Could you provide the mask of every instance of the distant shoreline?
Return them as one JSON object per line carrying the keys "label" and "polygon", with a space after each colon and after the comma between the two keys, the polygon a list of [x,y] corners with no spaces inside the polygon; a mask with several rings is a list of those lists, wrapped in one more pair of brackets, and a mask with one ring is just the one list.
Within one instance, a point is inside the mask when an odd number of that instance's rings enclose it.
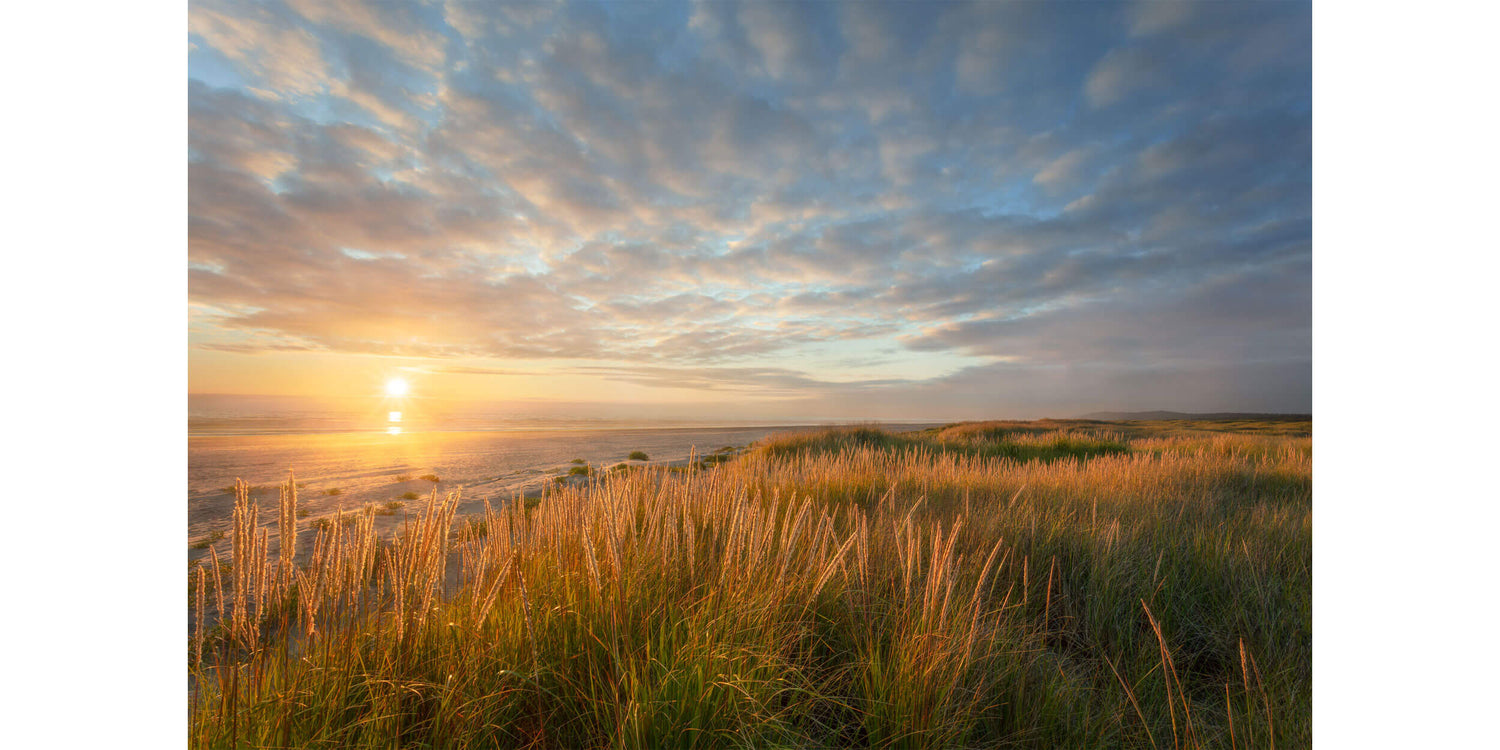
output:
{"label": "distant shoreline", "polygon": [[1312,421],[1312,415],[1299,413],[1253,413],[1231,412],[1197,413],[1166,411],[1142,411],[1140,412],[1095,412],[1083,415],[1077,419],[1112,421],[1225,421],[1229,420],[1246,421]]}
{"label": "distant shoreline", "polygon": [[[869,425],[874,426],[924,427],[945,425],[952,422],[923,420],[831,420],[799,423],[765,422],[713,422],[698,424],[675,423],[662,426],[635,424],[563,424],[555,426],[536,425],[423,428],[406,428],[401,435],[468,433],[503,433],[508,434],[606,432],[656,432],[757,429],[820,429],[829,427]],[[338,427],[322,428],[250,429],[195,431],[189,426],[188,438],[315,435],[387,435],[385,427],[356,428]],[[257,418],[244,418],[244,421],[252,421]],[[220,421],[241,421],[225,419]]]}

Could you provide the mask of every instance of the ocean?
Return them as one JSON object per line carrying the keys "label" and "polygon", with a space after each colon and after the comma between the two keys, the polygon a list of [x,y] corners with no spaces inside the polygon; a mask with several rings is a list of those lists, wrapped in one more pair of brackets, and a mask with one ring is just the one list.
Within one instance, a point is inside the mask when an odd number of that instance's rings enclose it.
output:
{"label": "ocean", "polygon": [[[742,448],[775,433],[820,429],[835,421],[808,421],[802,424],[597,417],[555,416],[495,409],[442,407],[409,399],[398,403],[380,399],[350,400],[330,407],[297,399],[192,396],[189,400],[187,485],[190,538],[224,526],[232,508],[230,488],[238,478],[261,488],[256,494],[265,514],[275,503],[274,487],[295,472],[302,504],[316,516],[391,501],[412,490],[424,494],[435,486],[420,477],[437,476],[439,491],[461,491],[466,502],[504,502],[518,494],[533,492],[574,466],[575,459],[600,469],[625,461],[634,450],[648,454],[650,463],[677,461],[728,447]],[[889,430],[921,429],[927,424],[883,424]]]}

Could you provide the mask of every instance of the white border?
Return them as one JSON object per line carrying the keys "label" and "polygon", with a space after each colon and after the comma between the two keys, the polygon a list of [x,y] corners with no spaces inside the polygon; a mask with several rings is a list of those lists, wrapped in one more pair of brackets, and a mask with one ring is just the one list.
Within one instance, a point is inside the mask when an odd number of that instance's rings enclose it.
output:
{"label": "white border", "polygon": [[[1472,746],[1494,734],[1488,717],[1497,701],[1496,584],[1500,496],[1493,476],[1496,415],[1496,187],[1495,9],[1484,4],[1336,3],[1315,4],[1315,357],[1315,738],[1322,747]],[[182,549],[185,448],[186,65],[183,4],[91,4],[78,8],[25,3],[9,10],[12,42],[0,48],[7,77],[5,131],[14,169],[7,170],[4,319],[12,489],[3,562],[9,576],[3,631],[9,650],[8,746],[186,745]]]}

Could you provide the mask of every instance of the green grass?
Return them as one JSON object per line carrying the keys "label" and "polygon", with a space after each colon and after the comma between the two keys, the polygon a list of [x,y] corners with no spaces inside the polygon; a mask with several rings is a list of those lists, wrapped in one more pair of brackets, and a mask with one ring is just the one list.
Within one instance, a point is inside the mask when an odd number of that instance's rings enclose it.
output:
{"label": "green grass", "polygon": [[460,542],[471,541],[486,538],[488,534],[488,528],[483,519],[475,518],[466,518],[460,520],[457,527],[452,536]]}
{"label": "green grass", "polygon": [[590,468],[587,466],[573,466],[568,470],[568,475],[577,476],[588,476],[590,473]]}
{"label": "green grass", "polygon": [[[497,505],[481,518],[454,519],[457,496],[420,503],[394,544],[381,542],[362,513],[340,532],[338,550],[287,578],[245,556],[204,598],[224,596],[230,614],[194,635],[189,737],[191,746],[674,748],[743,747],[1303,748],[1311,743],[1311,439],[1258,423],[1242,429],[1070,423],[976,423],[901,435],[860,427],[768,440],[709,472],[652,468],[606,474],[595,487],[559,486],[534,501]],[[263,617],[228,595],[254,581],[269,581]]]}
{"label": "green grass", "polygon": [[[338,527],[346,528],[354,525],[359,521],[361,513],[357,512],[346,512],[341,515],[325,516],[314,519],[308,526],[315,532],[331,533]],[[369,504],[367,512],[373,515],[394,515],[394,510],[386,510],[376,504]]]}
{"label": "green grass", "polygon": [[703,469],[711,468],[719,464],[729,461],[733,456],[729,454],[721,453],[714,453],[702,457],[696,464],[698,468]]}
{"label": "green grass", "polygon": [[413,491],[409,491],[402,494],[401,498],[405,500],[415,500],[420,499],[421,495],[418,493]]}
{"label": "green grass", "polygon": [[637,461],[645,461],[649,460],[649,455],[642,451],[633,451],[628,455],[628,460]]}
{"label": "green grass", "polygon": [[[1122,434],[1084,427],[1059,425],[1050,421],[1038,423],[993,422],[952,425],[942,429],[905,433],[891,433],[873,428],[850,428],[776,437],[758,444],[759,448],[778,458],[807,454],[818,455],[836,454],[850,449],[867,448],[889,451],[918,451],[935,454],[956,454],[973,457],[1049,461],[1072,458],[1081,459],[1127,453],[1129,449]],[[721,461],[727,458],[727,454],[717,453],[703,458]]]}
{"label": "green grass", "polygon": [[[260,494],[271,488],[264,485],[248,485],[248,492],[252,494]],[[233,495],[236,489],[234,485],[219,488],[219,493]]]}
{"label": "green grass", "polygon": [[225,532],[221,530],[216,530],[211,532],[208,536],[190,545],[190,549],[206,549],[215,543],[221,540],[225,537]]}

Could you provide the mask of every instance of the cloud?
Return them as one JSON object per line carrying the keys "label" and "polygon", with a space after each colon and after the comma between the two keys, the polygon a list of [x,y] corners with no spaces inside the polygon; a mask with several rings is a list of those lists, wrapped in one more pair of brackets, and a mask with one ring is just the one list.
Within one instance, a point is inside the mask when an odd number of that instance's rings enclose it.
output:
{"label": "cloud", "polygon": [[205,45],[239,65],[267,90],[281,96],[306,97],[318,94],[328,82],[329,76],[318,38],[286,17],[279,17],[266,6],[236,6],[229,2],[194,2],[189,9],[189,33],[203,39]]}
{"label": "cloud", "polygon": [[1093,149],[1087,146],[1069,151],[1046,164],[1033,178],[1033,182],[1048,189],[1055,190],[1060,188],[1073,179],[1093,153]]}
{"label": "cloud", "polygon": [[909,384],[914,381],[896,379],[845,381],[841,382],[822,380],[786,368],[722,367],[713,368],[659,367],[635,367],[576,368],[573,372],[600,375],[616,381],[661,388],[719,391],[728,391],[768,398],[804,397],[810,392],[832,392],[845,393],[878,390]]}
{"label": "cloud", "polygon": [[433,368],[428,368],[423,371],[451,374],[494,376],[510,377],[515,376],[535,376],[552,374],[546,371],[483,367],[446,365]]}
{"label": "cloud", "polygon": [[[1296,4],[1079,6],[1063,13],[1039,4],[696,4],[689,6],[300,3],[196,3],[190,8],[189,179],[190,344],[202,350],[398,354],[430,358],[438,370],[463,357],[465,372],[534,373],[529,360],[630,384],[844,403],[953,403],[996,404],[985,376],[1060,407],[1066,394],[1019,382],[1067,371],[1068,388],[1171,398],[1152,384],[1260,371],[1300,405],[1299,371],[1308,358],[1311,196],[1310,19]],[[1260,390],[1227,386],[1179,391],[1261,404]]]}
{"label": "cloud", "polygon": [[816,68],[824,54],[824,48],[815,30],[817,6],[782,3],[743,3],[738,6],[738,19],[745,32],[748,41],[760,56],[761,64],[768,75],[777,79],[805,76]]}
{"label": "cloud", "polygon": [[1195,10],[1196,3],[1191,0],[1136,0],[1129,9],[1130,25],[1131,36],[1148,36],[1178,27],[1188,20]]}
{"label": "cloud", "polygon": [[1096,64],[1089,74],[1085,90],[1091,105],[1097,108],[1112,105],[1143,89],[1162,83],[1163,73],[1160,63],[1150,51],[1143,48],[1123,47],[1111,50]]}
{"label": "cloud", "polygon": [[354,0],[286,0],[287,4],[309,22],[359,35],[382,45],[393,52],[405,63],[433,72],[437,71],[445,59],[443,38],[439,33],[423,26],[410,5]]}

